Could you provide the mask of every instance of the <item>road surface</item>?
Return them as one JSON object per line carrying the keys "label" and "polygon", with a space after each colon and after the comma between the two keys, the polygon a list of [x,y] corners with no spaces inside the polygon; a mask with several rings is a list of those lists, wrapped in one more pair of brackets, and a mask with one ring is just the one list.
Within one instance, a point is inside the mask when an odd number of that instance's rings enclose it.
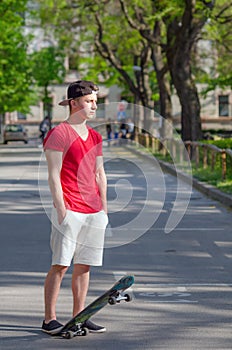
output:
{"label": "road surface", "polygon": [[[106,334],[91,334],[87,337],[78,337],[71,340],[57,339],[42,333],[40,329],[43,318],[43,283],[50,264],[49,235],[50,226],[49,215],[50,202],[46,180],[46,170],[40,148],[31,145],[12,144],[0,147],[0,231],[1,235],[0,256],[0,348],[4,350],[69,349],[136,349],[152,350],[157,349],[232,349],[231,317],[232,313],[232,269],[231,265],[232,253],[232,211],[208,198],[184,183],[178,183],[175,177],[162,173],[157,163],[134,154],[121,147],[104,147],[108,183],[110,224],[106,234],[106,246],[103,267],[93,268],[88,298],[89,302],[106,290],[120,277],[125,274],[134,274],[135,282],[131,290],[134,298],[132,302],[106,307],[94,317],[95,321],[107,327]],[[71,285],[71,267],[64,280],[58,302],[57,313],[60,321],[65,322],[70,318],[72,306]],[[168,234],[167,225],[171,214],[172,231]]]}

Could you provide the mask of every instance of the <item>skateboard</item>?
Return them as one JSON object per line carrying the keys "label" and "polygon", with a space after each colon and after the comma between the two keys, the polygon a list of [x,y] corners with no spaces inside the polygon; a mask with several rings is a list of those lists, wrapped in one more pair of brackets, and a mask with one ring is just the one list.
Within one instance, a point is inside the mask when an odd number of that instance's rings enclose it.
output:
{"label": "skateboard", "polygon": [[[88,329],[83,326],[84,322],[86,321],[96,313],[108,304],[113,305],[119,303],[123,300],[127,302],[132,300],[131,294],[124,294],[123,292],[131,286],[134,282],[134,276],[123,276],[119,281],[114,284],[112,288],[111,288],[102,295],[95,300],[90,304],[83,310],[66,323],[56,336],[60,336],[67,339],[73,338],[75,336],[84,336],[88,335]],[[73,327],[76,330],[72,330]]]}

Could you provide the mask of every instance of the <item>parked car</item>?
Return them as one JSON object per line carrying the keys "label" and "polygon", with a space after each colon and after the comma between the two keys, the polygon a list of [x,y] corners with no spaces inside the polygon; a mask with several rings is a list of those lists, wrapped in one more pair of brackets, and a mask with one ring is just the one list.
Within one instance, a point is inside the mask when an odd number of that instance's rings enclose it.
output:
{"label": "parked car", "polygon": [[24,126],[20,124],[9,124],[5,126],[4,133],[4,144],[6,144],[10,141],[23,141],[24,143],[28,143],[28,137],[27,132]]}

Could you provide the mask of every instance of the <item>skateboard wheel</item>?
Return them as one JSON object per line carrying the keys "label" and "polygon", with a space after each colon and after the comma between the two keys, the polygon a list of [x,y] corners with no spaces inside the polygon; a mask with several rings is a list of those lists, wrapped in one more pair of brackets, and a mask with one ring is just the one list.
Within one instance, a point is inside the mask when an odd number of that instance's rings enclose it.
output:
{"label": "skateboard wheel", "polygon": [[125,294],[125,298],[127,298],[125,300],[126,302],[130,302],[132,300],[132,296],[129,294]]}
{"label": "skateboard wheel", "polygon": [[116,297],[113,296],[108,299],[108,303],[111,305],[115,305],[117,302],[117,301]]}
{"label": "skateboard wheel", "polygon": [[66,340],[67,339],[70,339],[74,337],[74,333],[72,331],[68,331],[65,335]]}
{"label": "skateboard wheel", "polygon": [[82,336],[87,336],[89,333],[89,329],[85,327],[82,329]]}

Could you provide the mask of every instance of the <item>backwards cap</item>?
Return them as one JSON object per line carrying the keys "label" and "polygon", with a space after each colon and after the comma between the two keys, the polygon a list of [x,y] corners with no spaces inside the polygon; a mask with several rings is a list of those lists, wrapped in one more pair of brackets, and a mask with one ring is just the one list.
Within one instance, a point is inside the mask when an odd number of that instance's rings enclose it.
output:
{"label": "backwards cap", "polygon": [[99,87],[97,85],[90,81],[79,80],[70,84],[67,91],[67,99],[65,99],[58,103],[60,104],[58,105],[65,106],[69,105],[69,101],[76,98],[94,93],[98,94],[96,93],[99,91]]}

